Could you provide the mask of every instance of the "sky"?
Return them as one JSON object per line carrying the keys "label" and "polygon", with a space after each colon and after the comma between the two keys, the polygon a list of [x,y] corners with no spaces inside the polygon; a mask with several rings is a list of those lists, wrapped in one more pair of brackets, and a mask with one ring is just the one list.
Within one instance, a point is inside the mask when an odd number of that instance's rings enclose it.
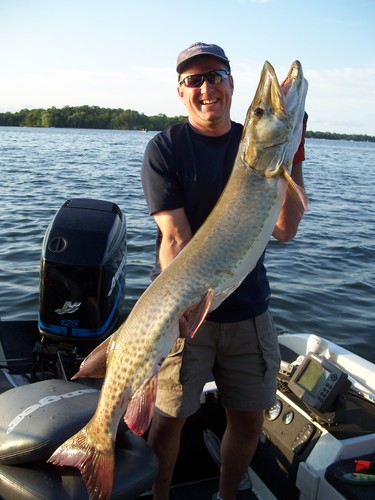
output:
{"label": "sky", "polygon": [[308,130],[375,135],[375,0],[76,0],[0,0],[0,112],[27,109],[86,105],[130,109],[149,115],[164,114],[168,116],[186,115],[185,109],[177,94],[177,78],[175,64],[178,53],[193,42],[215,43],[223,47],[230,60],[235,86],[232,107],[232,119],[242,123],[254,95],[264,61],[268,60],[274,67],[280,81],[284,79],[292,62],[297,59],[301,62],[309,87],[305,109],[309,115]]}

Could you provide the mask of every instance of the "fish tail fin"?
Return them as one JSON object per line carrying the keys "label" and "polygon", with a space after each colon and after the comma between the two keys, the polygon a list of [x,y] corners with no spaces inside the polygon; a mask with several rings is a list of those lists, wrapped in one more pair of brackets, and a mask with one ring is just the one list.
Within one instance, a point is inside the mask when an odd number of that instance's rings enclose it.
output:
{"label": "fish tail fin", "polygon": [[90,500],[109,500],[112,492],[114,472],[114,446],[112,441],[100,451],[95,445],[95,440],[91,440],[86,426],[60,446],[47,461],[55,465],[77,467],[80,471],[88,492]]}
{"label": "fish tail fin", "polygon": [[308,197],[306,191],[295,182],[290,175],[285,169],[283,173],[288,183],[288,191],[290,195],[296,206],[296,208],[301,216],[308,210]]}

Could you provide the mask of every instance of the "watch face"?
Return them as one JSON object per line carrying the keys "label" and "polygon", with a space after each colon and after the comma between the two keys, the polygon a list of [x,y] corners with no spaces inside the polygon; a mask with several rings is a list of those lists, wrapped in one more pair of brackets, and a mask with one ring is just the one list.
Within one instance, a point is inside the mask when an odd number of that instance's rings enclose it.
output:
{"label": "watch face", "polygon": [[282,410],[282,403],[280,400],[276,400],[276,402],[274,406],[269,409],[265,412],[265,416],[267,420],[272,421],[278,418]]}

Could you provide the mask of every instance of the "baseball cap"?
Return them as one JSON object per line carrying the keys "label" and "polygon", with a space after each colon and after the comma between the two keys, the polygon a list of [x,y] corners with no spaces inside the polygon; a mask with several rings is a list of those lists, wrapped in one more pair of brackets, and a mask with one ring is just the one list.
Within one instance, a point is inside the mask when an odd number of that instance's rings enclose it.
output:
{"label": "baseball cap", "polygon": [[213,44],[208,44],[201,42],[196,42],[191,45],[187,48],[182,51],[178,56],[176,69],[177,73],[181,74],[186,63],[193,58],[200,56],[206,55],[213,56],[221,60],[226,63],[230,70],[229,61],[223,49],[217,45]]}

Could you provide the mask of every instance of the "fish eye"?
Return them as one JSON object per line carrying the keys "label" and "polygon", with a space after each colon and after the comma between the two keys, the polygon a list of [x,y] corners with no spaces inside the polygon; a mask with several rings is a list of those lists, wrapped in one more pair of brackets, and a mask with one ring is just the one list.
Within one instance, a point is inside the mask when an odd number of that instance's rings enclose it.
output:
{"label": "fish eye", "polygon": [[260,107],[256,107],[258,108],[255,108],[253,112],[255,116],[260,117],[264,114],[264,110]]}

